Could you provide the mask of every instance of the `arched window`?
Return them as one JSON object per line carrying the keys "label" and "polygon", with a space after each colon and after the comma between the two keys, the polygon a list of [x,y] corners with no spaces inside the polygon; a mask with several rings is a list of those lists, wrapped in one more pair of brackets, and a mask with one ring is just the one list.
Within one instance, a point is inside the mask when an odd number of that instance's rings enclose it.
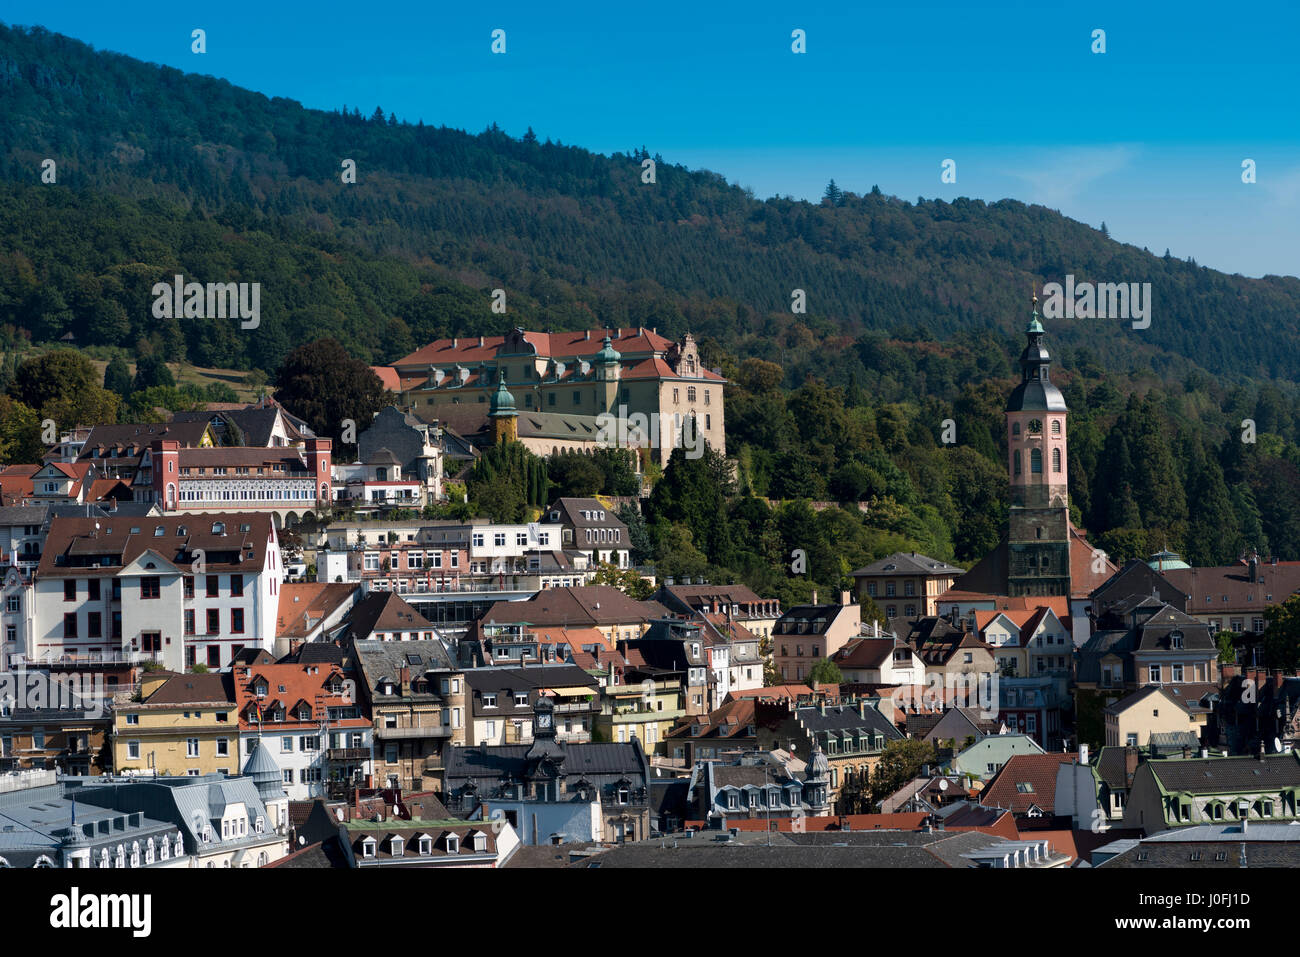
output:
{"label": "arched window", "polygon": [[1042,470],[1042,453],[1040,449],[1034,448],[1031,452],[1030,456],[1031,460],[1031,473],[1036,474],[1041,474]]}
{"label": "arched window", "polygon": [[1014,450],[1014,474],[1019,476],[1022,472],[1022,462],[1020,450]]}
{"label": "arched window", "polygon": [[1051,423],[1051,431],[1053,435],[1059,436],[1061,433],[1061,421],[1053,419]]}
{"label": "arched window", "polygon": [[1021,427],[1019,422],[1012,423],[1012,435],[1016,437],[1020,436],[1021,432]]}
{"label": "arched window", "polygon": [[1052,468],[1053,472],[1058,473],[1062,471],[1061,450],[1058,448],[1052,450]]}

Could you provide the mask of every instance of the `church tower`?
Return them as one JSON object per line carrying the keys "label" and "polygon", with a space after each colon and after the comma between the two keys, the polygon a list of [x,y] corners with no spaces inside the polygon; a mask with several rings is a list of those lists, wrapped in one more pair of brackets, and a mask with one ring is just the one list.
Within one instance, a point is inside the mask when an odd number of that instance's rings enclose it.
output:
{"label": "church tower", "polygon": [[1071,592],[1069,557],[1070,547],[1070,525],[1068,507],[1067,407],[1060,391],[1050,380],[1050,357],[1042,343],[1044,334],[1034,298],[1034,312],[1026,331],[1027,343],[1020,360],[1023,379],[1010,396],[1006,410],[1010,491],[1007,585],[1010,596],[1069,596]]}
{"label": "church tower", "polygon": [[494,444],[518,441],[518,415],[513,397],[506,386],[504,368],[499,373],[499,383],[497,391],[490,400],[488,417],[491,421],[492,436]]}

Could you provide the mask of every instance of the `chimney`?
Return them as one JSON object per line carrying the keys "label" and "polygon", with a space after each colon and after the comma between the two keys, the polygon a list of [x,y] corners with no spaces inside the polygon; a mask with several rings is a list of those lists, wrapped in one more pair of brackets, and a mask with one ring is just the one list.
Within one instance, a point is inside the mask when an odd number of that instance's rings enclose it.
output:
{"label": "chimney", "polygon": [[812,604],[817,606],[818,602],[818,593],[816,589],[812,589]]}
{"label": "chimney", "polygon": [[405,695],[409,691],[410,671],[408,666],[404,665],[399,669],[399,692]]}
{"label": "chimney", "polygon": [[1208,748],[1202,747],[1200,750],[1200,757],[1203,759],[1208,759],[1209,755]]}
{"label": "chimney", "polygon": [[452,348],[454,349],[458,348],[458,338],[454,337],[452,341]]}
{"label": "chimney", "polygon": [[1264,740],[1261,737],[1257,753],[1257,759],[1263,762],[1266,752]]}
{"label": "chimney", "polygon": [[1085,743],[1080,743],[1078,751],[1078,763],[1081,765],[1087,765],[1089,761],[1089,746]]}
{"label": "chimney", "polygon": [[842,590],[840,593],[840,604],[846,606],[851,604],[851,595],[849,590]]}
{"label": "chimney", "polygon": [[1258,569],[1259,561],[1257,555],[1252,555],[1249,564],[1250,575],[1249,579],[1251,583],[1258,583]]}
{"label": "chimney", "polygon": [[1132,777],[1141,761],[1141,755],[1140,750],[1136,747],[1125,747],[1125,774],[1126,778]]}
{"label": "chimney", "polygon": [[479,347],[483,347],[485,344],[485,339],[482,335],[479,338]]}
{"label": "chimney", "polygon": [[867,716],[868,702],[864,699],[860,699],[858,711],[861,719],[866,720]]}
{"label": "chimney", "polygon": [[584,331],[584,340],[590,340],[590,330],[589,329]]}

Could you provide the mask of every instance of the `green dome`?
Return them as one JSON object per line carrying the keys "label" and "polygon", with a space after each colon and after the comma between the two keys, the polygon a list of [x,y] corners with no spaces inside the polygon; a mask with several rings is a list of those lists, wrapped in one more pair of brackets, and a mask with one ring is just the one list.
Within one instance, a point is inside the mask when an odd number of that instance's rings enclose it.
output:
{"label": "green dome", "polygon": [[612,347],[611,336],[605,335],[603,342],[603,348],[596,354],[595,359],[597,363],[603,364],[618,363],[621,359],[621,354]]}
{"label": "green dome", "polygon": [[514,415],[516,411],[515,401],[506,386],[504,368],[499,373],[499,385],[497,390],[491,398],[489,415],[496,416]]}
{"label": "green dome", "polygon": [[1188,563],[1184,562],[1177,553],[1171,551],[1167,549],[1153,554],[1147,564],[1155,571],[1160,572],[1172,570],[1187,569],[1191,567]]}

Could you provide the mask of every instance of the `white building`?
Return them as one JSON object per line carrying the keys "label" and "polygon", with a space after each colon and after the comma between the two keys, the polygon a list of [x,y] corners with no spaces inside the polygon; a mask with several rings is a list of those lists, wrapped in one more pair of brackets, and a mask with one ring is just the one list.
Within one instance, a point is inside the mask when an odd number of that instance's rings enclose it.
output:
{"label": "white building", "polygon": [[121,516],[52,519],[34,582],[32,634],[26,654],[32,658],[65,657],[74,660],[154,660],[179,673],[197,663],[224,669],[241,648],[274,649],[282,568],[276,530],[269,514],[230,513],[217,515]]}

